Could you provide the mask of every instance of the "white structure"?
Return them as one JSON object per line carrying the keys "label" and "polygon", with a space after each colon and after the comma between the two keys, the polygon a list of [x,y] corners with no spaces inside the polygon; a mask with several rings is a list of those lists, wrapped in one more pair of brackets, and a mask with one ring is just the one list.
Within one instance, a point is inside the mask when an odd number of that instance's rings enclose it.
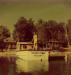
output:
{"label": "white structure", "polygon": [[37,43],[37,35],[38,34],[34,33],[33,38],[33,42],[17,42],[16,48],[17,46],[17,51],[22,50],[37,50],[37,46],[38,48]]}

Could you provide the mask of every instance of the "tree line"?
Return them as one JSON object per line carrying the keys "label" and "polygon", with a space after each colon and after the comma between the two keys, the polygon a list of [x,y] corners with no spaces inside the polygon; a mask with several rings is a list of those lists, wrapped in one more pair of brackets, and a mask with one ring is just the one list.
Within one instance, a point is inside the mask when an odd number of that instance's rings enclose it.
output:
{"label": "tree line", "polygon": [[[13,39],[16,41],[24,42],[28,42],[32,41],[33,43],[33,38],[34,32],[36,32],[38,36],[38,40],[39,44],[43,43],[47,43],[49,41],[59,41],[65,43],[68,41],[71,43],[71,38],[70,33],[71,33],[70,29],[71,25],[70,27],[71,23],[71,19],[70,21],[69,19],[67,24],[63,22],[59,22],[59,24],[57,21],[53,20],[43,21],[45,20],[40,19],[36,22],[34,22],[34,20],[32,18],[28,19],[24,17],[20,17],[14,25],[13,35],[12,33],[13,37]],[[0,27],[0,48],[3,48],[4,46],[4,40],[7,38],[11,36],[10,31],[8,28],[2,25]],[[68,36],[66,36],[67,33]]]}

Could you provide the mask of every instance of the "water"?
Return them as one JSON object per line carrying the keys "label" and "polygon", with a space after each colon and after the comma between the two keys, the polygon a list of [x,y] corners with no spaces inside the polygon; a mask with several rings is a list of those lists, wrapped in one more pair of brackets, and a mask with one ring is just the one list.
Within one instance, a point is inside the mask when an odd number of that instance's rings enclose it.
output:
{"label": "water", "polygon": [[15,59],[13,63],[10,59],[9,59],[6,57],[0,57],[0,75],[16,75],[15,72]]}
{"label": "water", "polygon": [[[66,64],[64,61],[65,60],[57,60],[55,61],[53,60],[49,62],[49,67],[48,71],[45,72],[42,70],[38,72],[37,71],[33,73],[34,72],[30,73],[26,73],[22,72],[18,73],[15,73],[16,69],[15,66],[17,65],[13,63],[8,60],[8,58],[4,58],[0,57],[0,75],[71,75],[71,62],[70,58]],[[33,61],[32,60],[32,62],[33,62]],[[30,64],[29,63],[29,65],[30,65]]]}
{"label": "water", "polygon": [[16,53],[17,58],[16,62],[17,66],[17,72],[24,72],[22,71],[27,72],[34,72],[44,70],[44,71],[48,71],[48,64],[49,66],[48,57],[48,52],[44,51],[25,51],[23,52],[21,51]]}
{"label": "water", "polygon": [[65,68],[65,64],[66,65],[64,61],[60,60],[62,61],[50,61],[50,66],[49,64],[50,68],[49,66],[49,73],[48,71],[49,75],[64,75]]}

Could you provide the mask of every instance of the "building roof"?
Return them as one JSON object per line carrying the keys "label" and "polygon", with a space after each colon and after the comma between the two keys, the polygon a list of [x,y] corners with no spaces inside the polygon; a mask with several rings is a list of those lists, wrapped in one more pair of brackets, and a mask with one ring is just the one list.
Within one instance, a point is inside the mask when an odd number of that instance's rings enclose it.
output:
{"label": "building roof", "polygon": [[33,43],[31,42],[16,42],[19,44],[31,45],[33,45]]}
{"label": "building roof", "polygon": [[14,39],[9,37],[9,38],[4,39],[4,42],[16,42]]}

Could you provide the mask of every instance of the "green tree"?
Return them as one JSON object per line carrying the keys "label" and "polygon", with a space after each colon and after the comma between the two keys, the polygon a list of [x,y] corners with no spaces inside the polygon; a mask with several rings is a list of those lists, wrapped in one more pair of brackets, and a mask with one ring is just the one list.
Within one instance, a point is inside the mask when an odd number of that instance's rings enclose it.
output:
{"label": "green tree", "polygon": [[46,33],[48,42],[50,40],[56,40],[57,38],[56,39],[57,33],[57,28],[56,28],[58,24],[57,22],[53,20],[49,20],[46,25]]}
{"label": "green tree", "polygon": [[[13,33],[14,37],[14,39],[17,41],[21,41],[24,42],[27,41],[25,42],[32,41],[33,37],[33,36],[35,29],[34,23],[32,19],[27,20],[26,18],[22,17],[20,17],[20,18],[15,25],[14,35]],[[17,39],[18,40],[16,40],[16,39]]]}
{"label": "green tree", "polygon": [[41,47],[42,46],[43,47],[45,45],[47,37],[46,39],[46,24],[47,22],[41,19],[39,19],[36,24],[36,26],[38,37],[38,46]]}
{"label": "green tree", "polygon": [[69,42],[70,46],[71,44],[71,19],[69,19],[67,25],[67,30]]}
{"label": "green tree", "polygon": [[2,25],[0,27],[0,49],[3,49],[5,46],[4,40],[9,37],[10,37],[10,32],[7,27],[6,27]]}
{"label": "green tree", "polygon": [[46,27],[45,26],[45,21],[41,19],[40,18],[36,24],[36,27],[38,36],[38,40],[42,41],[43,43],[45,40],[45,35],[46,37],[45,31]]}

